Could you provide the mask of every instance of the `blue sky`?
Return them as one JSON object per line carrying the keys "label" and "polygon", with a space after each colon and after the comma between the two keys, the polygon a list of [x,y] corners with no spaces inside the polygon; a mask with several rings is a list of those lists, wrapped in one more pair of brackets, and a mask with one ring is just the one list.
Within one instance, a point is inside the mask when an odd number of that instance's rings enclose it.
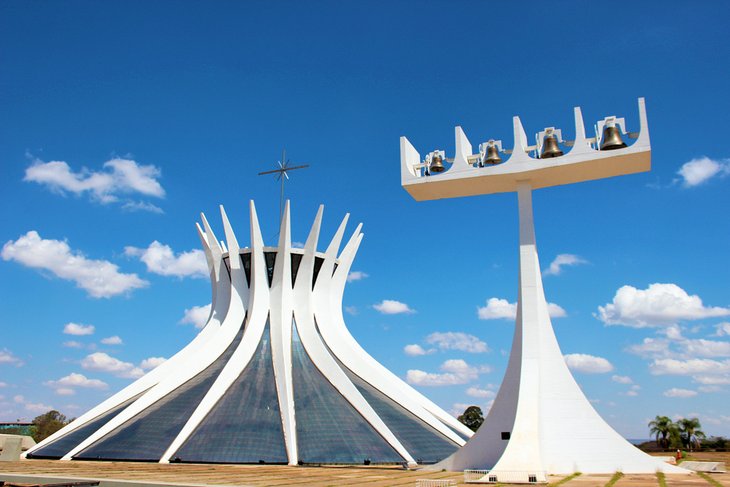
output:
{"label": "blue sky", "polygon": [[311,168],[293,173],[286,193],[292,200],[294,240],[304,240],[319,203],[325,204],[325,240],[348,211],[366,232],[345,297],[350,329],[368,352],[449,411],[472,403],[487,407],[502,378],[514,327],[509,318],[517,292],[517,207],[514,193],[417,203],[400,186],[398,136],[406,135],[422,154],[437,148],[453,153],[453,127],[460,124],[474,143],[494,137],[512,146],[511,116],[520,115],[528,135],[555,125],[572,139],[572,107],[581,105],[587,126],[607,115],[625,116],[629,130],[638,130],[636,97],[646,97],[653,152],[651,173],[540,190],[534,194],[538,246],[544,270],[563,255],[544,281],[547,297],[566,316],[554,319],[555,331],[577,379],[600,413],[627,438],[647,437],[646,420],[658,414],[700,417],[706,433],[730,435],[730,218],[730,152],[726,143],[730,97],[727,92],[730,6],[723,2],[643,2],[619,8],[588,2],[528,3],[519,7],[512,2],[25,2],[0,3],[0,223],[0,420],[30,419],[52,407],[75,417],[186,344],[198,330],[183,318],[210,302],[209,283],[203,275],[194,223],[203,210],[220,233],[218,204],[224,204],[241,241],[247,241],[247,200],[256,201],[265,239],[274,243],[279,207],[277,182],[256,173],[273,168],[284,147],[293,162],[309,163]]}

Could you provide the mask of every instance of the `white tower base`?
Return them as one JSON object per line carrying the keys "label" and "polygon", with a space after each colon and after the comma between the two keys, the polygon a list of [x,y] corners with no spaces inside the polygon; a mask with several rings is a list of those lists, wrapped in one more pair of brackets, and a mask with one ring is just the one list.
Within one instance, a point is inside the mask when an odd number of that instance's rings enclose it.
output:
{"label": "white tower base", "polygon": [[596,473],[654,473],[658,471],[669,473],[690,473],[684,469],[663,462],[643,452],[629,443],[601,418],[584,395],[566,365],[553,330],[544,293],[535,239],[532,208],[532,188],[528,180],[518,184],[520,243],[520,282],[516,325],[510,358],[502,385],[484,423],[475,435],[458,451],[432,468],[449,470],[488,469],[490,480],[499,481],[500,477],[516,481],[515,474],[524,482],[545,480],[545,474]]}

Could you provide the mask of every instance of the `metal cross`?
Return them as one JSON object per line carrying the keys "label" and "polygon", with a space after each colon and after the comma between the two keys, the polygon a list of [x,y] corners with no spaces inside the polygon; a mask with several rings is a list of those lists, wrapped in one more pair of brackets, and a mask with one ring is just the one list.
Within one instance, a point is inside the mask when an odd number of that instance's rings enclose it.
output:
{"label": "metal cross", "polygon": [[284,181],[289,179],[287,172],[293,170],[306,168],[310,166],[306,164],[295,166],[289,166],[290,161],[286,160],[286,152],[284,148],[282,153],[282,157],[281,161],[277,161],[279,168],[274,170],[261,172],[257,175],[277,174],[277,179],[280,180],[280,223],[283,217],[284,189]]}

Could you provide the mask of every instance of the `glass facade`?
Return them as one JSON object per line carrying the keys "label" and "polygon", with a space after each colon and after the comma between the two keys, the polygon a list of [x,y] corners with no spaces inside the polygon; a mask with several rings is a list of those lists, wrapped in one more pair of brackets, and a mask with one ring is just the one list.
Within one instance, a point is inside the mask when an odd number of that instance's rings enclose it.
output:
{"label": "glass facade", "polygon": [[291,253],[291,268],[292,282],[292,286],[294,286],[302,258],[303,258],[303,254]]}
{"label": "glass facade", "polygon": [[435,463],[447,457],[456,451],[459,446],[429,426],[420,419],[371,385],[350,371],[341,363],[342,368],[364,397],[416,461],[420,463]]}
{"label": "glass facade", "polygon": [[74,457],[78,459],[134,460],[141,461],[158,461],[200,402],[234,351],[241,339],[242,328],[233,341],[219,358],[197,375],[84,450]]}
{"label": "glass facade", "polygon": [[45,446],[28,455],[29,458],[60,459],[105,424],[110,421],[115,417],[144,393],[138,395],[102,414],[91,421]]}
{"label": "glass facade", "polygon": [[270,287],[272,283],[275,264],[276,259],[277,255],[277,252],[264,252],[264,255],[267,272],[268,282]]}
{"label": "glass facade", "polygon": [[361,464],[367,461],[374,463],[401,463],[405,460],[392,448],[317,369],[296,336],[292,341],[293,353],[293,375],[299,457],[300,463],[338,463]]}
{"label": "glass facade", "polygon": [[251,361],[185,443],[173,456],[172,461],[206,463],[287,463],[287,459],[272,360],[268,323],[261,341]]}

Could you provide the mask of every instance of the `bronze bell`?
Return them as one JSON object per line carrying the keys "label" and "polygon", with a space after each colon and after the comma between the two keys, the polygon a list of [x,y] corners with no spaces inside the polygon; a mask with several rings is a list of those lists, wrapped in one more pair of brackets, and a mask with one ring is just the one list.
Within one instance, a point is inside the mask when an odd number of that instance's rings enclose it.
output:
{"label": "bronze bell", "polygon": [[496,145],[491,145],[487,147],[487,152],[486,157],[484,161],[485,164],[498,164],[502,162],[502,160],[499,155],[499,151]]}
{"label": "bronze bell", "polygon": [[433,155],[429,168],[429,173],[439,173],[445,170],[442,157],[439,155]]}
{"label": "bronze bell", "polygon": [[542,151],[540,155],[540,159],[544,159],[549,158],[558,157],[563,155],[563,151],[559,148],[558,143],[557,136],[550,134],[552,135],[546,135],[543,142]]}
{"label": "bronze bell", "polygon": [[619,129],[614,125],[610,127],[607,123],[603,128],[602,141],[600,145],[600,150],[613,150],[617,149],[626,148],[627,146],[622,140]]}

